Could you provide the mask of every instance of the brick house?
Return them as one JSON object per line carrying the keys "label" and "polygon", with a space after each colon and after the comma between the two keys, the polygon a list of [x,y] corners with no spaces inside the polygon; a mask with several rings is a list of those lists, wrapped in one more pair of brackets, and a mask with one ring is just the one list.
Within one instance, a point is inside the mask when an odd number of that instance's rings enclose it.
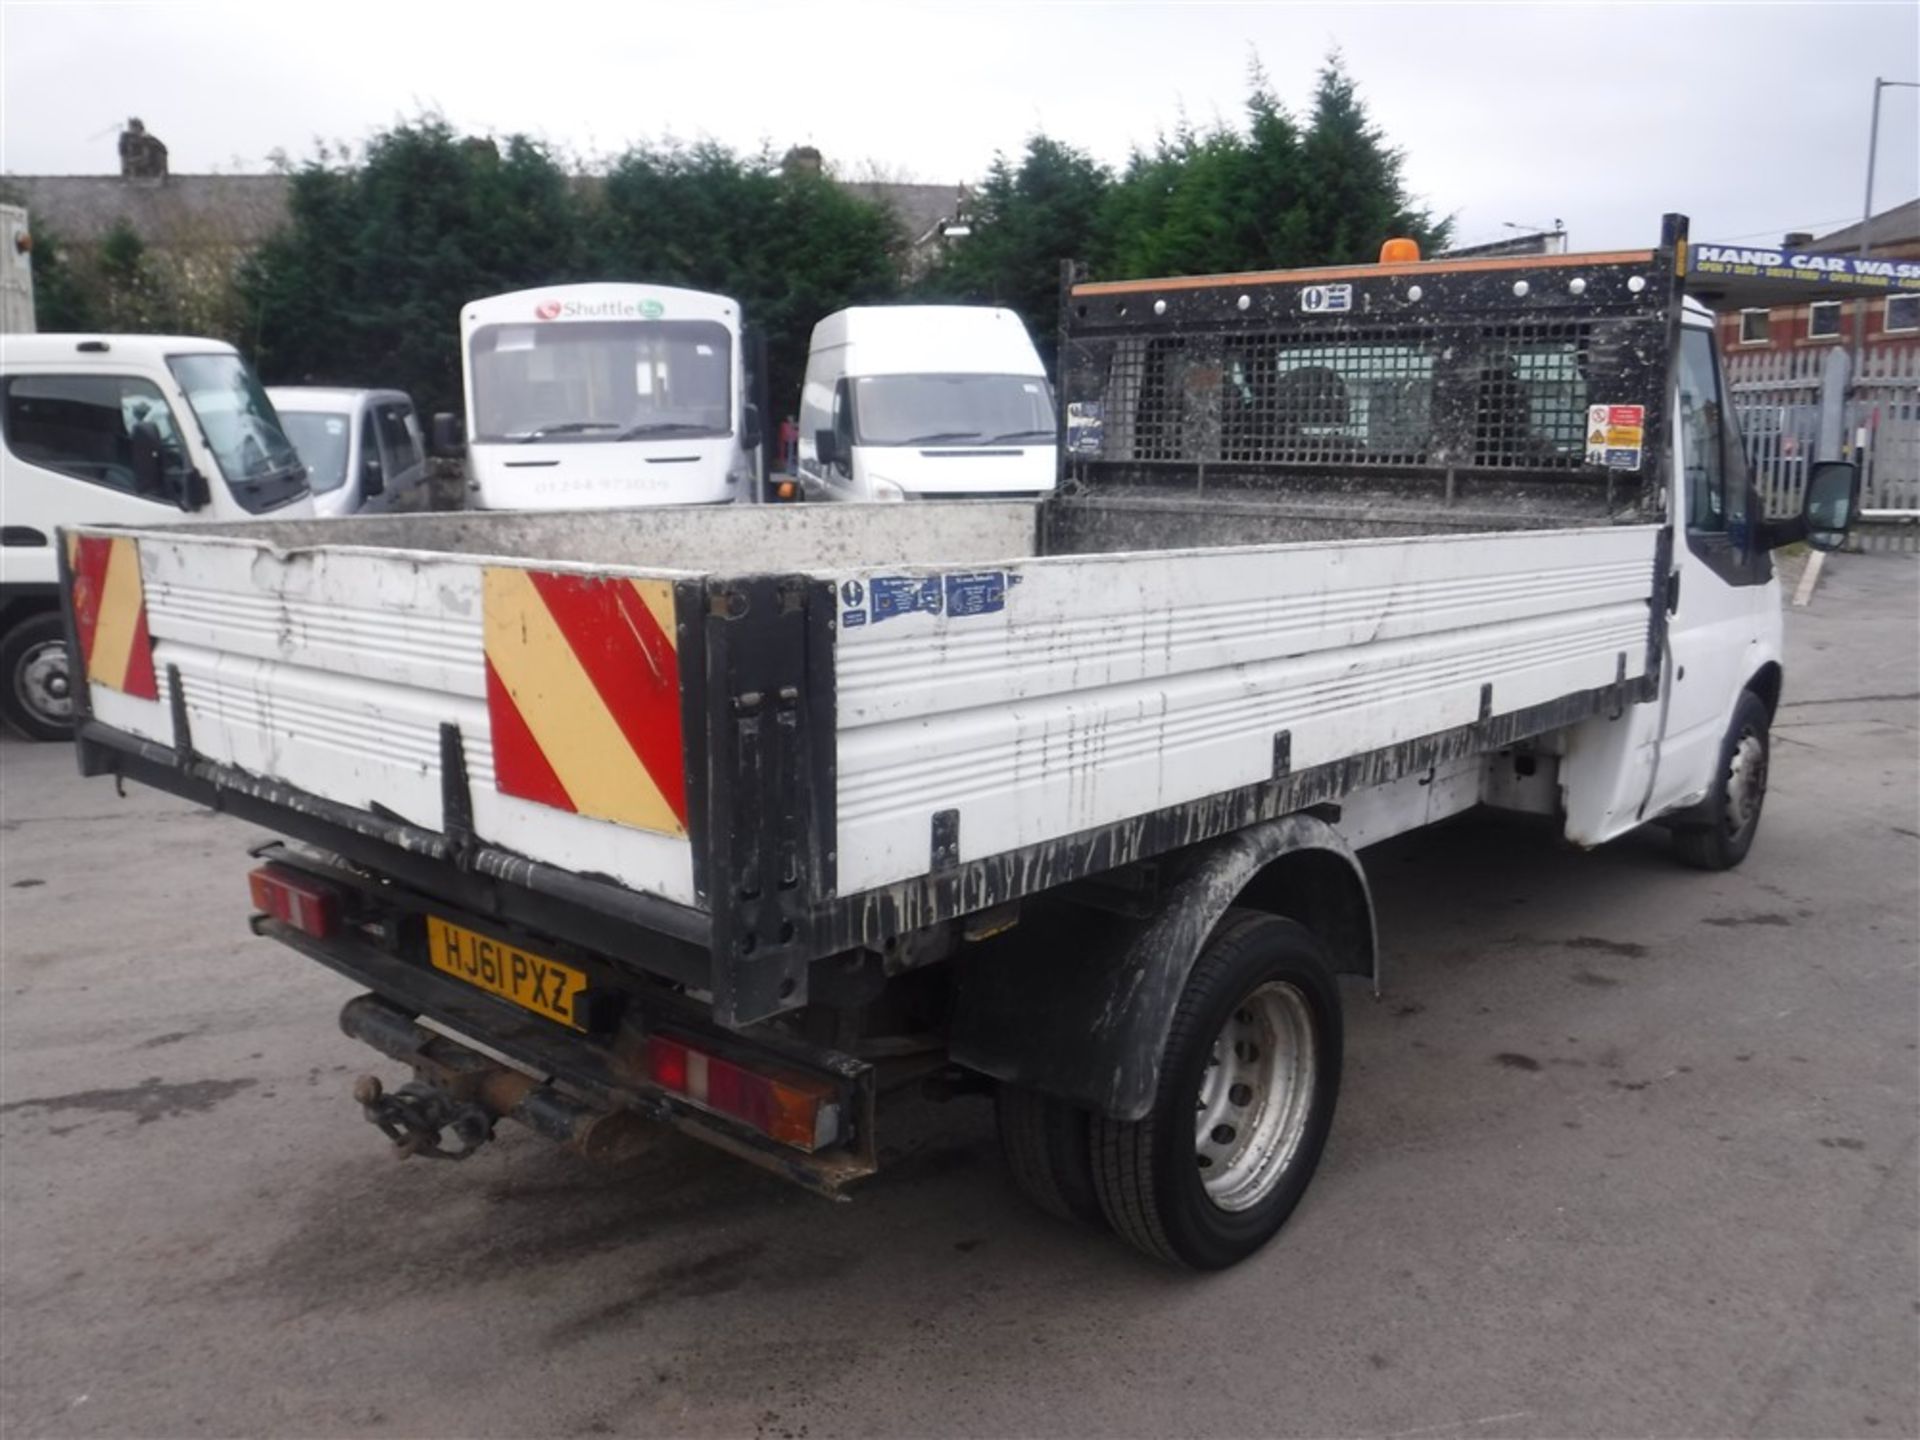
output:
{"label": "brick house", "polygon": [[[1723,353],[1731,357],[1743,354],[1800,351],[1853,342],[1858,310],[1865,308],[1865,342],[1869,352],[1920,349],[1920,293],[1909,291],[1865,295],[1860,298],[1808,299],[1768,306],[1722,304],[1719,322]],[[1868,256],[1879,259],[1920,260],[1920,198],[1874,215],[1868,223]],[[1850,256],[1859,252],[1863,225],[1857,224],[1824,235],[1788,234],[1781,242],[1782,250]]]}

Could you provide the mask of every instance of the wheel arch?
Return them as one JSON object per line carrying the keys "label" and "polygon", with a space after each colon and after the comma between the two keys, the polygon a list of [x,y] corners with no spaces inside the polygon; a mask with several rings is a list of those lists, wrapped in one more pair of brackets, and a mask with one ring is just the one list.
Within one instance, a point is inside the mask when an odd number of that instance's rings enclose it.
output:
{"label": "wheel arch", "polygon": [[1743,688],[1755,694],[1765,704],[1770,724],[1776,714],[1782,692],[1783,680],[1783,669],[1778,661],[1768,660],[1746,682]]}
{"label": "wheel arch", "polygon": [[959,959],[955,972],[955,1009],[948,1047],[954,1061],[1003,1081],[1029,1087],[1122,1120],[1141,1120],[1151,1109],[1168,1029],[1190,972],[1222,919],[1235,907],[1257,910],[1301,923],[1326,946],[1331,969],[1377,981],[1376,921],[1364,871],[1346,839],[1324,819],[1303,813],[1265,822],[1163,859],[1151,908],[1122,914],[1069,900]]}

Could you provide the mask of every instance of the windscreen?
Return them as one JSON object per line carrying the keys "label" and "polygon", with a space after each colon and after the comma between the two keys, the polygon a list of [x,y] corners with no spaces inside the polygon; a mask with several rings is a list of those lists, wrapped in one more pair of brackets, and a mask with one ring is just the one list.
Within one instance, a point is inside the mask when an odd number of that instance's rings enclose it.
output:
{"label": "windscreen", "polygon": [[349,417],[341,414],[281,410],[279,414],[285,431],[307,469],[310,488],[317,494],[339,489],[346,479],[350,444]]}
{"label": "windscreen", "polygon": [[1041,377],[970,374],[862,376],[854,384],[853,417],[857,442],[863,445],[898,446],[930,444],[1045,443],[1055,439],[1055,419],[1050,389]]}
{"label": "windscreen", "polygon": [[588,321],[484,326],[473,333],[469,353],[473,393],[473,434],[476,441],[597,440],[731,434],[732,334],[718,321],[651,321]]}
{"label": "windscreen", "polygon": [[246,364],[237,355],[212,353],[169,357],[168,366],[182,389],[229,488],[243,508],[255,514],[269,510],[307,493],[308,485],[301,459],[288,439],[267,394]]}

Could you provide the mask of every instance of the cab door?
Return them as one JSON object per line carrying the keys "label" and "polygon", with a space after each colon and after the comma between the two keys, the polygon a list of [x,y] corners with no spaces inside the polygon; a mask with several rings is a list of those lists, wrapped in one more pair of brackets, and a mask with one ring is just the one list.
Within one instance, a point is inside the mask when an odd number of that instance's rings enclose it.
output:
{"label": "cab door", "polygon": [[[85,523],[137,525],[165,524],[185,519],[178,497],[187,490],[190,466],[176,416],[156,383],[143,376],[73,370],[7,374],[0,382],[0,424],[5,443],[0,460],[0,508],[6,519],[0,545],[0,583],[51,585],[57,576],[53,537],[57,526]],[[159,439],[160,473],[142,478],[134,464],[135,426],[151,423]]]}
{"label": "cab door", "polygon": [[1698,800],[1708,788],[1737,697],[1749,680],[1780,653],[1779,597],[1771,560],[1759,537],[1762,517],[1733,418],[1710,328],[1688,325],[1681,334],[1675,404],[1674,583],[1665,668],[1664,724],[1644,819]]}

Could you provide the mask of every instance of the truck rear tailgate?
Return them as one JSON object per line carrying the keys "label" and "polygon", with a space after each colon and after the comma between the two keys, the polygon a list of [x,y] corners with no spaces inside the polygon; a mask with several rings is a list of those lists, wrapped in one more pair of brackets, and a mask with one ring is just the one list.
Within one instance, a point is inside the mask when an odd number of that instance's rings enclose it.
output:
{"label": "truck rear tailgate", "polygon": [[[529,566],[421,552],[320,547],[286,550],[230,538],[144,532],[137,535],[69,535],[68,553],[92,716],[118,730],[172,746],[183,724],[194,754],[356,809],[397,817],[427,831],[444,830],[443,726],[458,727],[475,830],[526,856],[568,870],[608,876],[634,889],[686,905],[695,899],[687,828],[673,575],[614,567]],[[151,639],[151,683],[128,679],[118,657],[123,632]]]}

